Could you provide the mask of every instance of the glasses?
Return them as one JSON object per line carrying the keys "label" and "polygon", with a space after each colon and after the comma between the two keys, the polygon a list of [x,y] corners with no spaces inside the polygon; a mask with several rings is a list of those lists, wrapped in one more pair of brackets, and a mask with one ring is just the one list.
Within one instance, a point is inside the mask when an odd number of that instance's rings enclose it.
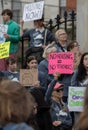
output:
{"label": "glasses", "polygon": [[54,90],[57,92],[63,91],[63,89],[56,89],[58,90]]}
{"label": "glasses", "polygon": [[81,45],[74,45],[74,47],[79,47]]}

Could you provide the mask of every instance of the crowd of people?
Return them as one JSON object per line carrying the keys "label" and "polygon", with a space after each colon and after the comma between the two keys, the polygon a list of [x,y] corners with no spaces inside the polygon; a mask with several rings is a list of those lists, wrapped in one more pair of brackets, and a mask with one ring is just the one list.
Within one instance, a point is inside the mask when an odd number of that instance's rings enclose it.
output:
{"label": "crowd of people", "polygon": [[[67,32],[63,29],[60,29],[55,32],[55,35],[47,29],[45,28],[43,23],[44,21],[44,16],[40,19],[34,21],[34,28],[24,32],[23,27],[24,21],[20,21],[20,25],[19,25],[11,19],[13,15],[12,10],[6,9],[2,11],[2,15],[4,22],[4,24],[8,25],[8,29],[7,34],[3,34],[7,41],[10,41],[10,54],[8,58],[0,59],[0,127],[4,130],[73,130],[71,129],[78,130],[88,130],[87,122],[87,118],[88,90],[86,90],[84,101],[84,109],[82,113],[76,112],[70,112],[68,106],[68,94],[69,86],[76,86],[80,87],[82,86],[88,88],[88,52],[82,52],[79,47],[79,42],[75,41],[68,42]],[[26,36],[29,40],[28,44],[28,48],[26,52],[25,57],[24,69],[30,69],[36,68],[38,71],[38,80],[31,86],[23,86],[20,82],[20,74],[19,69],[17,63],[17,55],[19,44],[20,37],[26,38]],[[60,74],[59,72],[55,72],[52,74],[48,74],[49,68],[48,69],[49,58],[49,54],[53,53],[56,52],[71,52],[74,54],[73,73],[71,74]]]}

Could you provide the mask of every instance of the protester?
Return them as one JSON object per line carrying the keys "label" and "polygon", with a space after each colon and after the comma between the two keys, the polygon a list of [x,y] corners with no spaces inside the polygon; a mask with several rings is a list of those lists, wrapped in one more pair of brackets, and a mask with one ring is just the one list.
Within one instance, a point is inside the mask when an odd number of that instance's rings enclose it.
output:
{"label": "protester", "polygon": [[46,75],[47,79],[47,84],[49,84],[53,78],[53,75],[52,74],[48,74],[48,64],[49,60],[48,62],[49,58],[49,54],[52,53],[56,52],[56,48],[54,47],[54,43],[51,43],[53,44],[49,44],[48,47],[47,45],[44,51],[43,56],[44,60],[41,61],[38,66],[38,69],[44,73]]}
{"label": "protester", "polygon": [[18,81],[19,83],[19,72],[17,72],[17,60],[13,58],[12,59],[11,57],[7,59],[6,62],[7,67],[7,71],[3,71],[4,75],[4,76],[13,81]]}
{"label": "protester", "polygon": [[[17,57],[17,52],[19,47],[18,43],[20,39],[20,28],[18,24],[14,21],[12,20],[13,14],[11,10],[9,9],[4,9],[1,14],[5,25],[9,25],[8,26],[7,34],[4,34],[4,36],[6,39],[6,41],[10,41],[10,53],[9,51],[10,57]],[[5,62],[6,59],[4,58],[5,59],[0,59],[0,70],[7,70]]]}
{"label": "protester", "polygon": [[74,53],[74,70],[77,69],[80,62],[81,57],[83,53],[84,52],[80,51],[79,45],[77,41],[72,41],[68,44],[67,48],[68,49],[66,50]]}
{"label": "protester", "polygon": [[42,56],[44,49],[46,46],[47,45],[52,42],[55,41],[55,37],[54,36],[49,30],[45,28],[43,23],[44,21],[44,17],[40,18],[42,19],[34,20],[34,28],[29,30],[24,33],[24,34],[22,32],[23,32],[22,27],[23,29],[23,21],[20,22],[21,29],[21,37],[22,35],[22,33],[23,35],[23,37],[28,37],[29,39],[29,43],[28,47],[29,47],[26,53],[27,56],[33,55],[36,56],[38,63],[43,59]]}
{"label": "protester", "polygon": [[47,88],[47,77],[42,71],[38,70],[38,64],[37,60],[35,56],[30,56],[27,58],[26,65],[26,69],[37,69],[38,73],[38,81],[35,81],[34,85],[32,86],[39,87],[42,89],[43,93],[45,93]]}
{"label": "protester", "polygon": [[69,130],[71,129],[72,121],[69,111],[66,105],[63,101],[62,99],[63,93],[63,89],[64,85],[59,83],[58,81],[58,77],[61,75],[57,73],[54,73],[54,80],[52,80],[52,81],[49,86],[49,87],[46,93],[45,99],[47,102],[47,103],[51,105],[51,111],[50,109],[52,120],[53,130],[60,130],[58,129],[63,130]]}
{"label": "protester", "polygon": [[84,86],[88,84],[88,52],[85,52],[82,56],[80,60],[80,62],[77,70],[75,71],[73,76],[72,77],[71,82],[71,86]]}
{"label": "protester", "polygon": [[67,52],[67,34],[65,30],[64,29],[60,29],[56,31],[55,35],[57,43],[56,43],[55,47],[57,48],[57,52]]}
{"label": "protester", "polygon": [[[76,87],[74,86],[78,87],[82,87],[80,86],[85,87],[88,83],[88,52],[85,52],[82,56],[80,60],[80,61],[77,71],[76,69],[71,79],[71,86],[73,86]],[[75,112],[74,114],[75,118],[74,121],[75,119],[75,123],[79,115],[79,112]]]}
{"label": "protester", "polygon": [[32,95],[22,86],[21,85],[20,83],[14,81],[6,80],[2,80],[4,81],[0,82],[0,124],[4,130],[23,130],[21,129],[28,130],[32,130],[34,129],[27,124],[26,123],[29,119],[29,117],[33,114],[34,108],[34,107],[36,103]]}
{"label": "protester", "polygon": [[83,110],[78,119],[75,123],[74,128],[72,129],[77,130],[87,130],[88,128],[88,86],[87,84],[84,98],[84,103]]}

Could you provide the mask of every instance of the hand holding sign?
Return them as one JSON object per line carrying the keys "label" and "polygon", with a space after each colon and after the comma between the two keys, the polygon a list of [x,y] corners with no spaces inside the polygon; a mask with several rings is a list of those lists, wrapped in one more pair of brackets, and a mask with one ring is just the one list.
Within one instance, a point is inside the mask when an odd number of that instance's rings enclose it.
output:
{"label": "hand holding sign", "polygon": [[36,82],[32,85],[35,87],[40,87],[40,81],[34,81]]}
{"label": "hand holding sign", "polygon": [[7,34],[4,34],[4,36],[7,40],[8,39],[11,37]]}
{"label": "hand holding sign", "polygon": [[23,27],[24,23],[24,21],[22,20],[20,20],[20,27]]}
{"label": "hand holding sign", "polygon": [[53,74],[55,80],[58,80],[58,77],[60,77],[60,73],[56,72]]}

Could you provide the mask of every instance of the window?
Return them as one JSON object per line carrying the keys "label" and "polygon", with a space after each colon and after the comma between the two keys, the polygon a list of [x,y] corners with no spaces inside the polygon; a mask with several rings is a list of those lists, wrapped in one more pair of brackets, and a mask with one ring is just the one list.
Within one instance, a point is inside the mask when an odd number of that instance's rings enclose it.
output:
{"label": "window", "polygon": [[20,10],[13,10],[13,20],[17,22],[18,24],[20,20]]}
{"label": "window", "polygon": [[66,7],[66,0],[60,0],[60,7]]}
{"label": "window", "polygon": [[63,15],[66,9],[66,0],[59,0],[60,12],[60,16],[63,17]]}

